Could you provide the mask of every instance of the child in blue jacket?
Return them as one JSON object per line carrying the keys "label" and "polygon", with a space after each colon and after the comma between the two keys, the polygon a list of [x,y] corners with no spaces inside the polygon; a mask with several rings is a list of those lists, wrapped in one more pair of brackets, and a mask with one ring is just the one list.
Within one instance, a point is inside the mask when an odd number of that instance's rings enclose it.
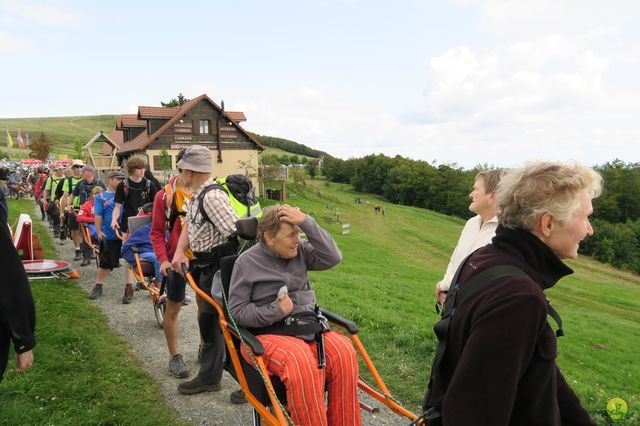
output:
{"label": "child in blue jacket", "polygon": [[160,270],[160,263],[153,251],[149,236],[151,228],[151,224],[146,224],[141,226],[128,236],[127,240],[122,245],[121,251],[122,257],[131,265],[135,268],[136,264],[134,253],[132,247],[136,247],[138,251],[138,255],[141,261],[146,261],[154,264],[155,272],[155,277],[158,282],[162,282],[162,276]]}

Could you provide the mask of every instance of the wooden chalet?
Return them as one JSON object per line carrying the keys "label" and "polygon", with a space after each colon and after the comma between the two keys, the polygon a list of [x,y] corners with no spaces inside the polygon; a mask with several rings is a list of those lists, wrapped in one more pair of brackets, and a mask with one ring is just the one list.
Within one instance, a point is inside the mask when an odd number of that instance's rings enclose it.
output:
{"label": "wooden chalet", "polygon": [[[152,172],[157,175],[177,172],[176,165],[176,156],[180,149],[192,145],[202,145],[212,150],[212,165],[213,175],[220,177],[235,173],[249,174],[257,188],[258,162],[258,154],[265,148],[252,135],[242,128],[239,123],[246,120],[244,113],[225,111],[223,102],[220,107],[205,94],[186,102],[180,107],[139,106],[137,114],[124,114],[117,120],[115,130],[108,136],[118,144],[117,155],[121,167],[125,166],[127,158],[133,155],[146,157]],[[163,149],[171,158],[169,171],[163,168]],[[103,155],[111,152],[112,148],[106,143],[102,150]]]}

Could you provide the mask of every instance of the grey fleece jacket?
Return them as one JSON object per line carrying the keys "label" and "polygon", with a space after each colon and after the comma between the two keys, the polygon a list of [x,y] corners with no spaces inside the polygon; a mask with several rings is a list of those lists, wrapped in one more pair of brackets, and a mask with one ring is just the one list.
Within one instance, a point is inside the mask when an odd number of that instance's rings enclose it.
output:
{"label": "grey fleece jacket", "polygon": [[285,315],[276,300],[279,289],[285,284],[294,307],[291,314],[314,310],[316,302],[315,292],[311,288],[307,274],[308,270],[326,270],[338,264],[342,260],[342,255],[331,235],[317,225],[313,218],[308,216],[299,228],[307,235],[308,241],[301,241],[296,258],[283,259],[264,243],[259,243],[240,255],[235,264],[232,275],[229,293],[229,308],[237,323],[245,327],[264,327],[285,319]]}

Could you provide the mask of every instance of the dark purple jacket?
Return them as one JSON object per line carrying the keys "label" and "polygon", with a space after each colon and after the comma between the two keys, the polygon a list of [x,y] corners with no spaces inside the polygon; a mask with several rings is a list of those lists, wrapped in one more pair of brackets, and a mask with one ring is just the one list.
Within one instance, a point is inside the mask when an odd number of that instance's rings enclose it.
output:
{"label": "dark purple jacket", "polygon": [[[451,323],[447,339],[446,351],[439,370],[434,377],[434,387],[428,399],[431,404],[442,399],[442,418],[431,422],[428,426],[439,425],[515,425],[595,425],[583,408],[556,365],[557,343],[555,334],[547,321],[547,302],[543,290],[552,287],[561,277],[574,273],[541,240],[529,232],[519,229],[509,229],[499,226],[492,243],[480,249],[469,258],[458,279],[461,286],[479,271],[495,265],[507,264],[516,266],[524,271],[529,277],[502,277],[483,287],[469,297],[459,306]],[[447,388],[443,396],[441,390]]]}

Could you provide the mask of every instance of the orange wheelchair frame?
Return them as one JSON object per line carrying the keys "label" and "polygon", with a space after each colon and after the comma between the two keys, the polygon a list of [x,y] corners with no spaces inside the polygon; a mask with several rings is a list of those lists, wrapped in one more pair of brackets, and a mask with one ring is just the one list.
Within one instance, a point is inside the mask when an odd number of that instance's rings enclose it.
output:
{"label": "orange wheelchair frame", "polygon": [[[182,271],[189,284],[199,296],[216,309],[219,316],[219,321],[231,365],[226,366],[229,373],[238,381],[246,399],[253,408],[253,420],[255,425],[263,422],[267,425],[280,426],[292,424],[291,420],[285,410],[278,397],[262,356],[264,350],[260,341],[247,330],[242,327],[237,326],[230,315],[226,315],[224,307],[204,291],[200,289],[189,272],[185,264],[182,264]],[[359,377],[358,387],[398,415],[415,422],[421,424],[419,416],[406,409],[394,399],[368,354],[357,334],[358,330],[356,325],[352,322],[326,310],[322,310],[322,314],[334,325],[349,336],[358,354],[362,359],[376,382],[378,390]],[[254,368],[258,370],[268,394],[270,406],[266,405],[254,394],[242,364],[241,356],[238,352],[242,346],[254,361]],[[226,300],[226,294],[228,290],[228,282],[230,278],[230,270],[223,271],[226,261],[232,265],[238,255],[222,257],[221,262],[221,270],[223,286],[223,300]],[[369,412],[376,412],[375,408],[369,407],[361,402],[359,406]],[[246,227],[241,226],[241,222],[256,219],[240,219],[236,225],[239,230]],[[249,239],[252,235],[243,235],[240,230],[240,238]]]}

